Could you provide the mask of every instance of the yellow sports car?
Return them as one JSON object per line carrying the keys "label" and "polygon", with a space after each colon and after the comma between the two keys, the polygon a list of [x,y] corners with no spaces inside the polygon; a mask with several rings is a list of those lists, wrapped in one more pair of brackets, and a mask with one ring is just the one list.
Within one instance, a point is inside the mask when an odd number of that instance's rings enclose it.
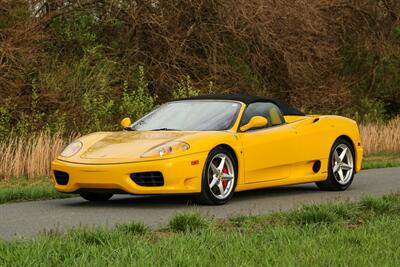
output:
{"label": "yellow sports car", "polygon": [[351,185],[355,173],[361,170],[362,149],[357,123],[350,119],[338,116],[316,115],[307,115],[275,99],[236,95],[209,95],[174,101],[162,105],[132,124],[129,118],[123,119],[121,123],[125,130],[118,132],[97,132],[82,137],[69,144],[52,164],[52,174],[56,190],[67,193],[78,193],[85,199],[91,201],[104,201],[109,199],[115,194],[125,193],[132,194],[194,194],[199,203],[208,204],[224,204],[232,198],[234,192],[259,188],[314,182],[322,190],[345,190]]}

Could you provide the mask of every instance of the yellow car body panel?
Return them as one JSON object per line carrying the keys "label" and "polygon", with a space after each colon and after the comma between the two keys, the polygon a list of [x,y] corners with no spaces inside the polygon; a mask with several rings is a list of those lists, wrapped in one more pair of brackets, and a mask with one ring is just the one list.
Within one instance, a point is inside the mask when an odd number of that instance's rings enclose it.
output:
{"label": "yellow car body panel", "polygon": [[[360,172],[362,157],[362,148],[357,125],[353,120],[338,116],[285,116],[286,123],[282,125],[253,131],[242,132],[238,130],[241,117],[246,106],[243,102],[237,118],[231,129],[224,131],[137,131],[103,132],[89,134],[78,139],[83,145],[79,152],[69,158],[60,156],[52,162],[52,175],[56,190],[69,193],[84,189],[114,189],[133,194],[163,194],[200,193],[203,170],[209,151],[218,146],[224,146],[232,151],[238,166],[237,185],[234,191],[240,191],[266,187],[321,181],[327,179],[328,161],[331,148],[337,138],[343,137],[349,140],[353,145],[355,153],[355,162],[356,172]],[[191,147],[186,151],[182,151],[160,157],[142,157],[143,153],[152,148],[170,141],[178,141],[187,143]],[[140,186],[130,179],[130,173],[160,171],[164,178],[164,185],[153,187]],[[67,185],[61,185],[56,183],[53,171],[61,171],[69,174],[69,181]],[[318,159],[321,163],[321,169],[315,174],[311,168]]]}

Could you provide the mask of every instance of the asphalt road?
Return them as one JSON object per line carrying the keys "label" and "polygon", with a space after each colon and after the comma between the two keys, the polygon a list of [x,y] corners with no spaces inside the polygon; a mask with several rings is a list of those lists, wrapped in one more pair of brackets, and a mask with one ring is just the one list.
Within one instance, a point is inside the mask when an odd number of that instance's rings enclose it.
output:
{"label": "asphalt road", "polygon": [[304,204],[338,201],[357,200],[366,195],[376,196],[392,192],[400,192],[400,168],[388,168],[363,171],[355,177],[353,184],[346,192],[326,192],[318,190],[314,184],[299,185],[295,186],[272,188],[236,193],[233,199],[227,204],[223,206],[195,206],[189,197],[181,196],[148,196],[144,197],[124,195],[113,197],[110,201],[103,203],[93,203],[87,202],[80,198],[74,198],[58,200],[37,201],[20,203],[4,204],[0,205],[0,239],[28,238],[36,235],[40,232],[54,230],[63,231],[73,228],[100,225],[109,227],[119,223],[126,223],[134,221],[143,222],[152,227],[161,227],[167,224],[168,220],[176,213],[192,210],[197,210],[211,217],[222,218],[241,214],[246,215],[264,214],[272,211],[285,210]]}

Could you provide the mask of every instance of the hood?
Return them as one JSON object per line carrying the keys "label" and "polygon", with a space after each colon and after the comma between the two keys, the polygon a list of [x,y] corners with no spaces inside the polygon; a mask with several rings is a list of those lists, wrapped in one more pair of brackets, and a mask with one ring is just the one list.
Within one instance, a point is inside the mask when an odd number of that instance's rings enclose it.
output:
{"label": "hood", "polygon": [[92,164],[96,164],[119,163],[141,161],[146,160],[140,156],[145,152],[152,148],[167,142],[181,138],[196,133],[196,132],[151,131],[143,132],[128,131],[124,132],[109,132],[95,133],[78,139],[84,144],[80,152],[73,156],[68,158],[58,157],[62,160],[72,162]]}

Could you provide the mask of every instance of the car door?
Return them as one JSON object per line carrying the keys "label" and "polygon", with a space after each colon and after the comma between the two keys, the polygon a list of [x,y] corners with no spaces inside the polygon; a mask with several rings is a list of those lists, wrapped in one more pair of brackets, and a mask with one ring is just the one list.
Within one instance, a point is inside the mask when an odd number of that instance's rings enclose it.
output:
{"label": "car door", "polygon": [[297,161],[296,154],[299,148],[296,139],[297,134],[290,124],[285,124],[284,119],[279,109],[275,104],[266,102],[251,103],[246,109],[242,117],[240,126],[244,125],[254,116],[264,116],[268,121],[267,127],[253,129],[243,132],[238,133],[242,143],[243,151],[245,179],[245,183],[253,183],[283,179],[288,178],[291,173],[291,165]]}

